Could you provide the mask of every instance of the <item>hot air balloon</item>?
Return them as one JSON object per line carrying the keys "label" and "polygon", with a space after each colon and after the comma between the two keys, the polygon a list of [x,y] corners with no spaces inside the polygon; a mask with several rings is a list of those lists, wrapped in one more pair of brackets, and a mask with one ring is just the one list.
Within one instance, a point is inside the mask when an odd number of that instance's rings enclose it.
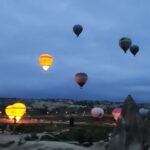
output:
{"label": "hot air balloon", "polygon": [[131,39],[127,37],[124,37],[119,40],[119,46],[124,50],[125,54],[129,48],[130,48],[132,43]]}
{"label": "hot air balloon", "polygon": [[102,118],[104,114],[104,112],[103,108],[95,107],[96,108],[92,108],[91,113],[92,117],[97,118]]}
{"label": "hot air balloon", "polygon": [[121,114],[122,110],[121,108],[115,108],[112,112],[112,114],[115,120],[117,121]]}
{"label": "hot air balloon", "polygon": [[77,83],[80,87],[81,89],[87,81],[88,79],[88,77],[86,73],[80,72],[79,74],[78,72],[75,76],[75,79]]}
{"label": "hot air balloon", "polygon": [[18,122],[20,120],[23,115],[24,115],[26,111],[26,107],[25,104],[21,103],[15,103],[12,105],[10,105],[5,108],[5,111],[7,115],[10,119],[16,119]]}
{"label": "hot air balloon", "polygon": [[130,48],[130,52],[135,56],[139,50],[139,47],[136,45],[132,45]]}
{"label": "hot air balloon", "polygon": [[144,108],[140,108],[139,111],[140,115],[144,117],[145,116],[150,112],[149,109]]}
{"label": "hot air balloon", "polygon": [[78,25],[74,25],[73,30],[77,37],[80,35],[83,30],[83,27],[81,25],[77,24]]}
{"label": "hot air balloon", "polygon": [[25,114],[26,110],[26,105],[22,103],[15,103],[13,104],[13,108],[15,111],[15,116],[17,121],[19,121],[24,114]]}
{"label": "hot air balloon", "polygon": [[47,54],[42,54],[39,58],[39,63],[41,67],[42,67],[44,71],[48,71],[48,70],[51,66],[53,63],[53,57],[51,55]]}

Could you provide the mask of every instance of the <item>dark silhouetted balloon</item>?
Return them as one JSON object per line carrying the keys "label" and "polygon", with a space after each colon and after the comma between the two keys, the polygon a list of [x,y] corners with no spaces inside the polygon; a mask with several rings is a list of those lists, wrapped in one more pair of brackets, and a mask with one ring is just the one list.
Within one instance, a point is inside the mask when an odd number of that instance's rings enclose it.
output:
{"label": "dark silhouetted balloon", "polygon": [[74,25],[73,30],[77,37],[80,35],[83,29],[83,27],[81,25],[77,24],[78,25]]}
{"label": "dark silhouetted balloon", "polygon": [[139,50],[139,47],[136,45],[132,45],[130,48],[130,52],[135,56]]}
{"label": "dark silhouetted balloon", "polygon": [[82,88],[88,79],[88,77],[86,73],[81,72],[79,74],[78,72],[75,76],[75,79],[78,85]]}
{"label": "dark silhouetted balloon", "polygon": [[125,54],[129,48],[130,48],[132,43],[131,39],[127,37],[124,37],[120,39],[119,44],[119,46],[124,50]]}

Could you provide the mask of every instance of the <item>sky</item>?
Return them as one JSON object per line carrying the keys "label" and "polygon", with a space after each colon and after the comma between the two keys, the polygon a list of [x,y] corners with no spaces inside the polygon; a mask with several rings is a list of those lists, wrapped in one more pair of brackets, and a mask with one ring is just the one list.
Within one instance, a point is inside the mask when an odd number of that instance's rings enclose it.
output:
{"label": "sky", "polygon": [[[0,3],[0,85],[0,97],[40,98],[58,98],[81,99],[106,100],[120,101],[124,100],[127,95],[131,94],[135,100],[145,102],[150,101],[150,41],[149,29],[150,25],[150,8],[149,10],[150,1],[146,0],[144,2],[141,0],[128,0],[124,1],[116,0],[109,1],[103,0],[21,0],[1,0]],[[135,57],[128,51],[126,55],[119,46],[119,40],[123,37],[127,37],[131,38],[133,44],[137,44],[141,49]],[[51,54],[54,59],[54,63],[47,73],[44,72],[40,66],[38,60],[40,55],[46,53]],[[88,80],[83,89],[81,90],[75,81],[74,77],[77,72],[86,72],[88,75]],[[77,39],[72,29],[75,24],[81,24],[83,27],[83,31]]]}

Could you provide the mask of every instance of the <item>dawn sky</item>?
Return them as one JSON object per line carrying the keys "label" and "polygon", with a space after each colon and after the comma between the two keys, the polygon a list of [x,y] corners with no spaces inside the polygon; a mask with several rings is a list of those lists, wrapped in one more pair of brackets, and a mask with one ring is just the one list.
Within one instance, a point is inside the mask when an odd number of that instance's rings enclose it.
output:
{"label": "dawn sky", "polygon": [[[150,28],[150,1],[134,0],[128,0],[124,1],[116,0],[111,1],[101,0],[12,0],[1,0],[0,3],[0,64],[0,97],[44,98],[62,98],[85,99],[93,99],[124,100],[127,95],[130,94],[138,101],[150,101],[150,36],[149,32]],[[121,38],[125,36],[130,37],[133,43],[139,45],[140,49],[139,53],[134,57],[129,51],[126,55],[118,45],[120,37]],[[44,72],[39,65],[38,60],[39,56],[45,53],[50,53],[54,58],[54,63],[47,73]],[[89,79],[83,90],[80,90],[79,86],[75,83],[74,76],[78,72],[87,72]],[[79,38],[76,37],[72,30],[72,29],[75,24],[81,24],[84,28]]]}

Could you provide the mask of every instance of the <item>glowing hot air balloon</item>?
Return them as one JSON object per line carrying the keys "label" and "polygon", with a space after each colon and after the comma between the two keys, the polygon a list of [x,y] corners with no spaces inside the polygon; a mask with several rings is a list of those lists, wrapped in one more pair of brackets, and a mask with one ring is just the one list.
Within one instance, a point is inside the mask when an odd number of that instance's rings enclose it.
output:
{"label": "glowing hot air balloon", "polygon": [[53,57],[51,55],[47,54],[42,54],[39,58],[39,63],[41,67],[42,67],[44,71],[48,71],[48,70],[51,66],[53,63]]}
{"label": "glowing hot air balloon", "polygon": [[81,72],[79,73],[78,73],[75,75],[75,79],[78,85],[82,88],[87,81],[88,79],[88,77],[86,73]]}
{"label": "glowing hot air balloon", "polygon": [[97,118],[102,118],[104,114],[104,112],[103,108],[96,107],[92,109],[91,112],[92,117]]}
{"label": "glowing hot air balloon", "polygon": [[112,114],[115,120],[117,121],[121,114],[122,110],[121,108],[115,108],[112,112]]}
{"label": "glowing hot air balloon", "polygon": [[25,113],[26,112],[26,108],[25,104],[21,103],[15,103],[12,105],[10,105],[6,107],[5,111],[7,115],[10,119],[14,119],[15,117],[16,121],[19,121]]}
{"label": "glowing hot air balloon", "polygon": [[19,121],[24,114],[25,114],[26,110],[26,105],[22,103],[16,103],[14,104],[13,105],[13,109],[15,110],[15,114],[16,120],[18,119]]}

